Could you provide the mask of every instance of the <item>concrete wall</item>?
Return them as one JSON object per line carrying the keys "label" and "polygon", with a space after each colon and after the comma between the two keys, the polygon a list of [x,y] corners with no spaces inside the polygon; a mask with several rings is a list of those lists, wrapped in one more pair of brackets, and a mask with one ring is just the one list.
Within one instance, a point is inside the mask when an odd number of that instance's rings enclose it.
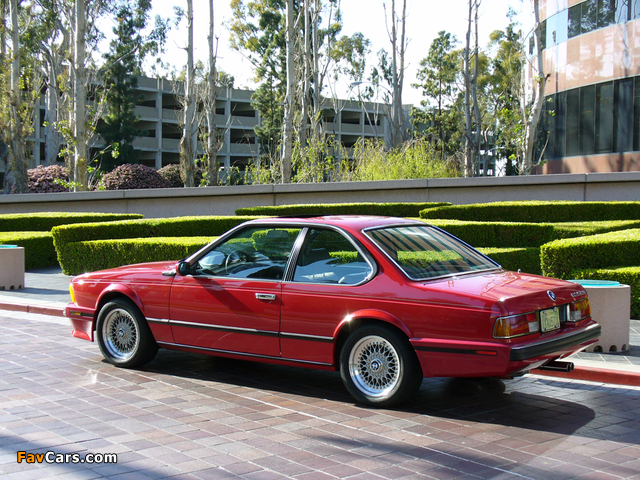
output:
{"label": "concrete wall", "polygon": [[437,202],[442,201],[461,204],[517,200],[617,201],[640,201],[640,172],[614,173],[540,175],[521,177],[495,177],[340,183],[273,185],[115,191],[44,194],[0,195],[0,214],[52,211],[124,213],[140,213],[149,218],[191,215],[233,215],[236,208],[263,205],[279,205],[305,203],[380,202]]}

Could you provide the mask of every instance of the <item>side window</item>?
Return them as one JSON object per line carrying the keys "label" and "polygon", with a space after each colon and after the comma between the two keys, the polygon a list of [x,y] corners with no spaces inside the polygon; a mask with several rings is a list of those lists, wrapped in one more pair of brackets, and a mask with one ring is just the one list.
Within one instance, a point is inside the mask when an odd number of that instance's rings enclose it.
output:
{"label": "side window", "polygon": [[237,278],[249,278],[273,280],[282,280],[295,241],[301,229],[261,227],[249,227],[238,232],[232,237],[208,252],[200,258],[196,266],[196,275],[223,276]]}
{"label": "side window", "polygon": [[307,234],[296,263],[293,281],[304,283],[317,283],[352,285],[358,284],[365,280],[372,272],[372,268],[349,240],[337,231],[326,229],[310,229]]}

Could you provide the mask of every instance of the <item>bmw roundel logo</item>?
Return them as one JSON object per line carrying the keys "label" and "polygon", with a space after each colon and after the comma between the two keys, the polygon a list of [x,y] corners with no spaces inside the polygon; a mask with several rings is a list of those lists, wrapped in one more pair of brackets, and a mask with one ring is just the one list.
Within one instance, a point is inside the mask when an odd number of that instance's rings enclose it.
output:
{"label": "bmw roundel logo", "polygon": [[549,290],[547,293],[550,299],[555,302],[557,297],[556,296],[553,292]]}

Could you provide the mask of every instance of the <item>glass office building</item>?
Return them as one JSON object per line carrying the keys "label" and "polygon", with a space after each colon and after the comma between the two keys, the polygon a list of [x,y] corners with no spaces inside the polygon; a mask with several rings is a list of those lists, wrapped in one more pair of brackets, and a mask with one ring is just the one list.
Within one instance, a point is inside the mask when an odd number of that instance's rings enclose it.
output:
{"label": "glass office building", "polygon": [[[537,154],[547,161],[537,173],[578,173],[640,171],[640,0],[540,0],[541,28],[544,51],[544,72],[547,79],[543,112],[538,131]],[[533,44],[528,52],[533,55]]]}

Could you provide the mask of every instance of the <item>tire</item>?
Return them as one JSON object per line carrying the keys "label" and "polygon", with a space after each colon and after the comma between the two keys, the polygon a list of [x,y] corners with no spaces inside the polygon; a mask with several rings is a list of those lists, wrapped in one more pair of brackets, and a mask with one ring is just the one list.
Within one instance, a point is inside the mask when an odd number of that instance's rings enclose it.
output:
{"label": "tire", "polygon": [[106,303],[101,309],[97,320],[96,335],[101,352],[108,362],[119,367],[131,368],[146,364],[154,358],[158,350],[157,346],[146,320],[136,305],[128,299],[120,298]]}
{"label": "tire", "polygon": [[348,336],[340,355],[340,371],[342,379],[349,393],[359,402],[370,406],[391,407],[407,401],[418,389],[423,379],[422,371],[414,350],[404,336],[388,327],[382,326],[371,326],[357,329]]}

